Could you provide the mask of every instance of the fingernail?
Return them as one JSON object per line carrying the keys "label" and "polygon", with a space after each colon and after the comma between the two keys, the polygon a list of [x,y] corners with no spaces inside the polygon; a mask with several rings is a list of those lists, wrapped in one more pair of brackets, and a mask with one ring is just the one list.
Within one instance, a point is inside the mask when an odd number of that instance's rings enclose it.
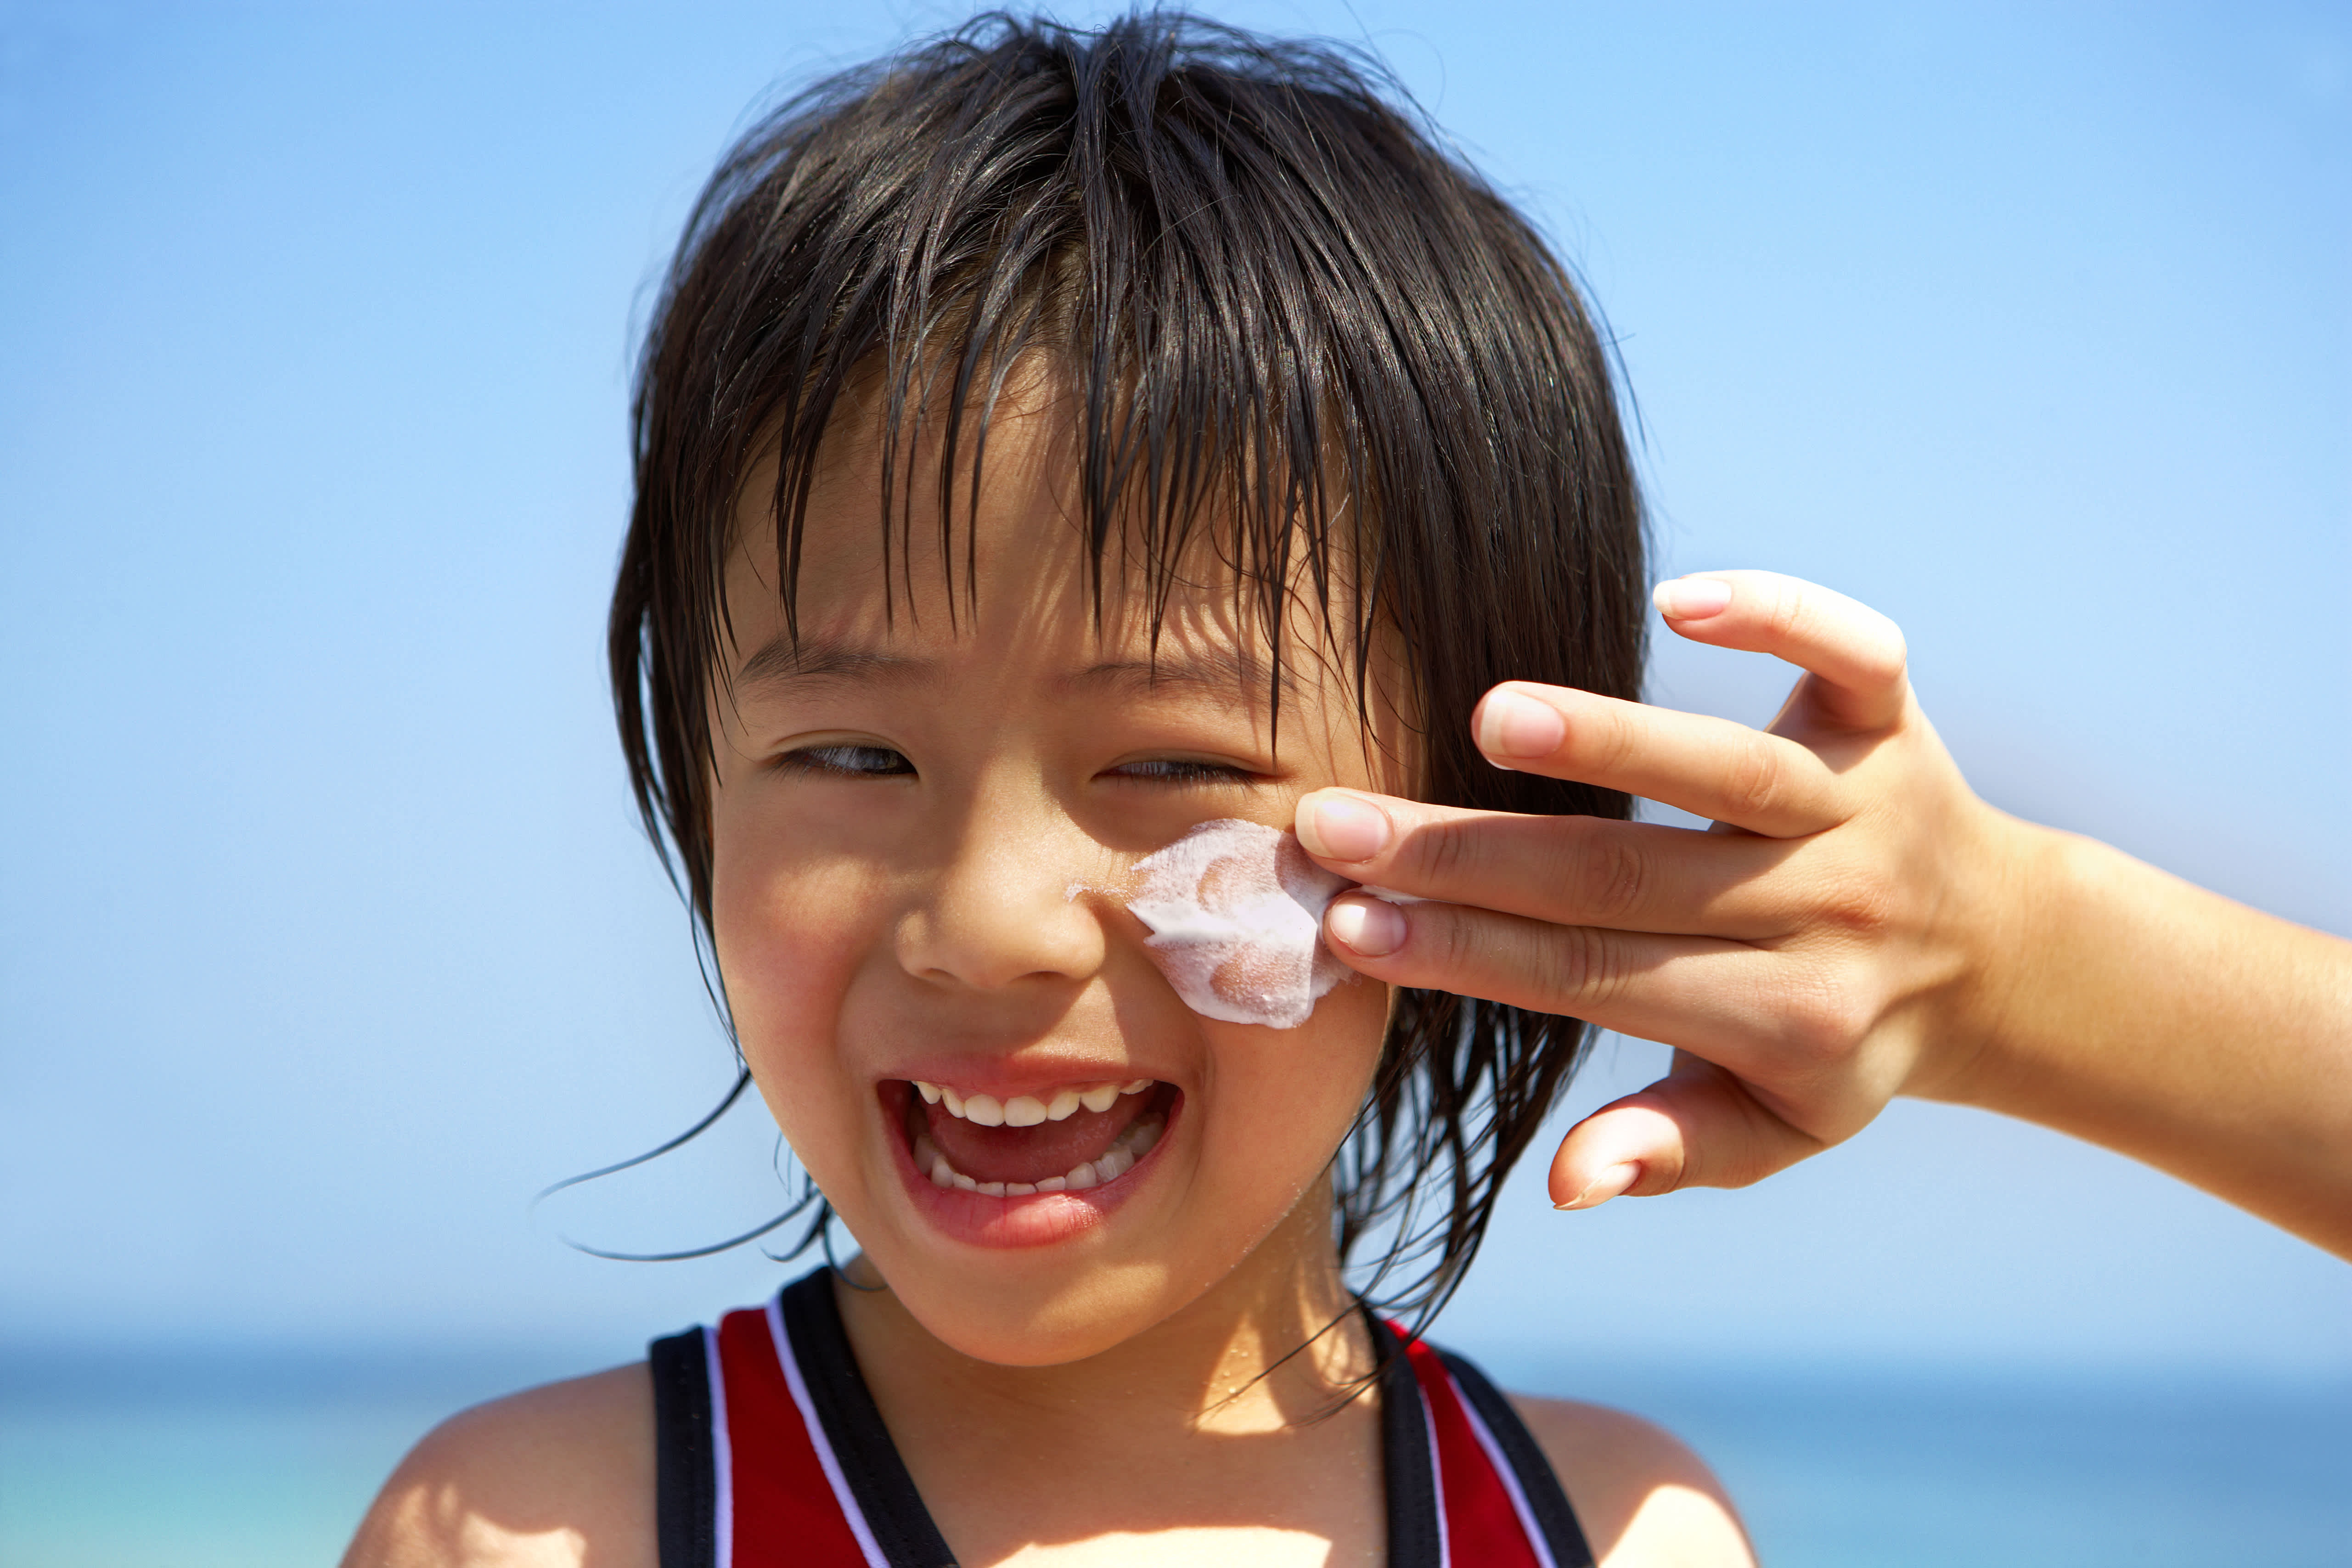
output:
{"label": "fingernail", "polygon": [[1721,580],[1700,577],[1687,577],[1659,583],[1654,591],[1654,601],[1661,614],[1668,619],[1687,620],[1709,617],[1726,610],[1733,598],[1733,585]]}
{"label": "fingernail", "polygon": [[1570,1202],[1554,1205],[1558,1210],[1580,1210],[1597,1207],[1622,1194],[1639,1178],[1641,1168],[1638,1163],[1621,1163],[1605,1168]]}
{"label": "fingernail", "polygon": [[1326,792],[1303,800],[1297,815],[1296,832],[1307,852],[1319,857],[1350,862],[1368,861],[1387,846],[1391,827],[1385,813],[1369,802],[1344,794]]}
{"label": "fingernail", "polygon": [[1343,898],[1332,904],[1325,917],[1326,929],[1331,937],[1355,954],[1368,957],[1380,957],[1394,952],[1405,940],[1408,927],[1407,917],[1395,906],[1377,899],[1359,896]]}
{"label": "fingernail", "polygon": [[1482,749],[1488,754],[1526,759],[1548,757],[1558,749],[1565,736],[1564,721],[1554,708],[1530,696],[1505,689],[1489,693],[1479,711],[1477,739]]}

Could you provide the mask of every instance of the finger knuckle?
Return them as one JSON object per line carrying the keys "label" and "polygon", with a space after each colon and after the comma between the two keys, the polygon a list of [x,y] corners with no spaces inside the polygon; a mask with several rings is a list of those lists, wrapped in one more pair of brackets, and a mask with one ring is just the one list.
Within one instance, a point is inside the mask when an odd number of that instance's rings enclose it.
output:
{"label": "finger knuckle", "polygon": [[1762,735],[1754,735],[1746,738],[1736,749],[1723,780],[1724,800],[1729,813],[1736,821],[1768,816],[1780,800],[1783,789],[1779,760]]}
{"label": "finger knuckle", "polygon": [[1603,924],[1622,924],[1644,907],[1652,874],[1648,858],[1638,847],[1613,834],[1586,833],[1571,847],[1572,869],[1567,881],[1578,906]]}
{"label": "finger knuckle", "polygon": [[1848,875],[1834,878],[1819,893],[1814,913],[1817,923],[1829,929],[1873,946],[1893,931],[1899,922],[1900,900],[1894,889],[1874,876]]}
{"label": "finger knuckle", "polygon": [[1865,676],[1880,684],[1891,685],[1904,678],[1907,670],[1907,645],[1904,633],[1891,622],[1886,622],[1881,637],[1876,638],[1861,660]]}
{"label": "finger knuckle", "polygon": [[1690,1184],[1696,1174],[1696,1162],[1681,1140],[1675,1139],[1651,1148],[1643,1155],[1641,1177],[1631,1190],[1637,1196],[1657,1196],[1680,1190]]}
{"label": "finger knuckle", "polygon": [[1834,1068],[1848,1060],[1867,1031],[1869,1012],[1856,990],[1833,972],[1814,971],[1791,985],[1781,1005],[1780,1018],[1780,1042],[1791,1063],[1801,1071]]}
{"label": "finger knuckle", "polygon": [[1614,776],[1639,759],[1643,743],[1637,729],[1622,715],[1612,714],[1582,727],[1580,750],[1584,760],[1602,774]]}
{"label": "finger knuckle", "polygon": [[1808,602],[1803,592],[1790,583],[1782,582],[1776,585],[1766,610],[1765,622],[1776,640],[1786,642],[1796,641],[1801,637],[1808,616]]}
{"label": "finger knuckle", "polygon": [[1706,1186],[1733,1189],[1752,1186],[1772,1173],[1774,1166],[1757,1145],[1762,1141],[1757,1124],[1760,1118],[1755,1112],[1743,1112],[1737,1124],[1743,1135],[1729,1141],[1733,1147],[1709,1150],[1705,1158]]}
{"label": "finger knuckle", "polygon": [[1734,1189],[1750,1186],[1786,1168],[1791,1158],[1784,1150],[1789,1130],[1759,1106],[1746,1115],[1746,1134],[1734,1155],[1709,1165],[1709,1185]]}
{"label": "finger knuckle", "polygon": [[1608,1007],[1623,983],[1622,966],[1616,961],[1616,946],[1601,932],[1581,925],[1556,927],[1539,946],[1536,969],[1543,996],[1589,1009]]}
{"label": "finger knuckle", "polygon": [[1466,822],[1440,822],[1423,829],[1412,837],[1409,870],[1433,888],[1447,889],[1475,881],[1482,863],[1481,840]]}
{"label": "finger knuckle", "polygon": [[1491,968],[1493,956],[1476,926],[1461,914],[1438,907],[1424,907],[1416,911],[1416,934],[1433,926],[1436,969],[1441,976],[1472,978]]}

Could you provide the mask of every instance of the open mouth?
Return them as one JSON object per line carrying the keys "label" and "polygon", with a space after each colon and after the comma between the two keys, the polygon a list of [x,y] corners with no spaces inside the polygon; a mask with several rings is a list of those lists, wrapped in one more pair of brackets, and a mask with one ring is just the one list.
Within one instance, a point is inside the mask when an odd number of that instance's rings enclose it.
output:
{"label": "open mouth", "polygon": [[1090,1194],[1120,1182],[1159,1144],[1180,1094],[1173,1085],[1149,1079],[1077,1082],[1003,1097],[920,1080],[884,1081],[885,1102],[894,1101],[914,1171],[934,1186],[1001,1198],[1024,1198],[1045,1194]]}

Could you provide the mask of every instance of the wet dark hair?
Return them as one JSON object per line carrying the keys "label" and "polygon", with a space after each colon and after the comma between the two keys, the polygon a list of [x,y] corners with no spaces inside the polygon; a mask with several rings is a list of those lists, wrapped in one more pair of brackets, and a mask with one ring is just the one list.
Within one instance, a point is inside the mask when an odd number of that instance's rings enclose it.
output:
{"label": "wet dark hair", "polygon": [[[1000,15],[814,86],[754,125],[726,155],[693,211],[644,343],[635,404],[635,505],[608,622],[615,713],[638,806],[709,942],[711,868],[709,688],[726,679],[723,580],[739,498],[758,463],[780,458],[772,502],[789,627],[806,502],[820,444],[843,401],[877,390],[885,455],[876,548],[903,554],[913,528],[937,528],[954,589],[957,488],[976,492],[993,402],[1023,355],[1046,354],[1071,392],[1097,607],[1107,573],[1140,572],[1160,606],[1181,556],[1212,549],[1255,609],[1277,671],[1286,594],[1315,594],[1364,696],[1377,632],[1401,653],[1419,794],[1453,806],[1623,818],[1624,795],[1489,766],[1471,744],[1466,716],[1487,687],[1514,677],[1633,697],[1642,671],[1645,580],[1642,511],[1601,340],[1567,272],[1523,217],[1439,141],[1403,92],[1372,62],[1338,45],[1270,40],[1184,16],[1149,11],[1091,31]],[[1559,1096],[1589,1042],[1581,1021],[1428,990],[1399,996],[1372,1091],[1335,1165],[1341,1256],[1376,1232],[1390,1243],[1361,1278],[1367,1299],[1425,1320],[1449,1295],[1479,1246],[1503,1180]],[[937,432],[939,513],[919,519],[906,497],[917,427]]]}

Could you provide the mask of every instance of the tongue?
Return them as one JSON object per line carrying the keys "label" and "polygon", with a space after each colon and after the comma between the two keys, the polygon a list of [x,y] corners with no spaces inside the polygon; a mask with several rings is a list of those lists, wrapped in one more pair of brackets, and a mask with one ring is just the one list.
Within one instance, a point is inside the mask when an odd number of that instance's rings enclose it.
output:
{"label": "tongue", "polygon": [[1153,1096],[1148,1092],[1120,1096],[1107,1112],[1096,1113],[1081,1108],[1066,1118],[1026,1127],[985,1127],[954,1116],[941,1104],[916,1103],[930,1142],[955,1169],[980,1181],[1035,1182],[1062,1175],[1107,1153],[1116,1138],[1137,1120]]}

